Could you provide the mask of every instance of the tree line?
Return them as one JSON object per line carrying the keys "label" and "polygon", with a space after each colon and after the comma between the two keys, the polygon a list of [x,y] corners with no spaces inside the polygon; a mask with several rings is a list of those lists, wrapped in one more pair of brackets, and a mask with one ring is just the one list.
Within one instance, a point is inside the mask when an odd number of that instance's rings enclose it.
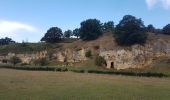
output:
{"label": "tree line", "polygon": [[151,24],[146,27],[141,19],[131,15],[125,15],[119,23],[118,25],[114,25],[114,23],[113,21],[109,21],[104,23],[101,23],[101,21],[97,19],[88,19],[80,23],[80,28],[77,28],[72,31],[73,30],[68,30],[64,32],[59,28],[57,27],[53,27],[49,29],[41,40],[49,43],[55,43],[61,41],[66,38],[70,38],[72,36],[82,39],[84,41],[94,40],[101,36],[105,33],[108,32],[112,32],[114,37],[116,41],[119,45],[125,45],[144,44],[146,41],[148,36],[147,34],[148,32],[160,34],[165,34],[170,35],[170,24],[166,25],[163,29],[157,29],[152,25]]}
{"label": "tree line", "polygon": [[[112,32],[116,42],[117,42],[118,45],[122,45],[127,46],[137,44],[144,44],[146,41],[149,33],[163,34],[170,35],[170,24],[169,24],[162,28],[164,29],[157,29],[151,24],[147,26],[144,25],[144,21],[141,19],[131,15],[125,15],[120,22],[116,25],[115,26],[113,21],[109,21],[104,23],[101,23],[101,21],[97,19],[89,19],[85,20],[80,23],[80,27],[73,30],[66,30],[64,33],[61,28],[57,27],[52,27],[49,29],[47,31],[41,39],[40,41],[43,41],[49,43],[56,43],[61,42],[66,39],[72,38],[72,37],[76,38],[80,38],[81,40],[86,41],[94,40],[101,36],[105,33],[110,32]],[[16,43],[10,38],[6,38],[8,37],[0,39],[0,45],[7,45],[12,43]]]}

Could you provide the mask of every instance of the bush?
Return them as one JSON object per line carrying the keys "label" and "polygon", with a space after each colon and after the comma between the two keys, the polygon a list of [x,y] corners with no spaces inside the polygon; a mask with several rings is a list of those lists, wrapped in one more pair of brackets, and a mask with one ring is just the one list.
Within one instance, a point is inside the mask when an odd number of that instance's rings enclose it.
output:
{"label": "bush", "polygon": [[38,65],[43,66],[48,65],[49,62],[48,62],[46,58],[42,58],[40,59],[34,60],[33,64],[34,63],[36,65]]}
{"label": "bush", "polygon": [[99,56],[98,55],[95,59],[95,65],[100,66],[106,65],[106,61],[103,57]]}
{"label": "bush", "polygon": [[10,58],[10,62],[15,66],[17,64],[22,62],[20,58],[16,56],[14,56]]}
{"label": "bush", "polygon": [[129,46],[130,45],[139,44],[143,44],[145,43],[147,39],[147,35],[145,29],[145,27],[142,20],[130,15],[127,15],[123,17],[123,18],[117,26],[116,26],[114,34],[116,41],[119,45]]}
{"label": "bush", "polygon": [[85,54],[86,57],[89,58],[92,56],[91,51],[92,50],[88,50]]}

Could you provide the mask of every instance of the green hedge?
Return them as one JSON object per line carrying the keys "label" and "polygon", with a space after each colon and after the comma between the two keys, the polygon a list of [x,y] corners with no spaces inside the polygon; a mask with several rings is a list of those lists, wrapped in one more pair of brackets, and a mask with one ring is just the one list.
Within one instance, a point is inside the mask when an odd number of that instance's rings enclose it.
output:
{"label": "green hedge", "polygon": [[69,71],[79,73],[87,73],[102,74],[117,75],[133,76],[146,77],[170,77],[170,76],[167,75],[162,73],[150,72],[139,72],[135,71],[137,72],[133,71],[121,71],[105,70],[97,70],[99,69],[93,70],[77,69],[72,69],[70,68],[69,70],[69,67],[37,67],[23,66],[13,67],[9,65],[7,66],[0,67],[1,68],[5,68],[14,69],[21,70],[36,71],[51,71],[64,72]]}

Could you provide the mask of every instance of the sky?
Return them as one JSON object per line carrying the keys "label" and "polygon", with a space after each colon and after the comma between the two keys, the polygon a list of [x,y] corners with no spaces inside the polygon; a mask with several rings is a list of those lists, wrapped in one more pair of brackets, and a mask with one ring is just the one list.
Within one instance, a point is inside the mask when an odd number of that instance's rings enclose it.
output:
{"label": "sky", "polygon": [[76,28],[80,27],[80,22],[90,18],[95,18],[100,20],[102,22],[113,21],[117,25],[124,15],[133,15],[143,20],[145,25],[152,24],[157,28],[161,28],[170,23],[170,0],[0,0],[0,38],[9,37],[18,42],[26,41],[31,42],[39,42],[46,32],[50,27],[59,27],[64,31],[68,29],[72,30]]}

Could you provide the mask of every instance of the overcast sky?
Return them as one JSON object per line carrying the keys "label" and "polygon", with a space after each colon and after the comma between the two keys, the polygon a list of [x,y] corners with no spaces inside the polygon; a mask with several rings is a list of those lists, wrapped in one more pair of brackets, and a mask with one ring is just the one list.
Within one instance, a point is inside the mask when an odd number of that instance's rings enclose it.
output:
{"label": "overcast sky", "polygon": [[73,29],[79,27],[80,22],[86,19],[91,18],[96,18],[100,20],[103,22],[112,20],[113,21],[117,24],[122,18],[125,15],[130,14],[142,19],[145,23],[145,25],[152,24],[157,28],[161,28],[167,24],[170,23],[170,0],[0,0],[0,38],[8,36],[19,42],[23,40],[27,40],[30,42],[38,42],[47,30],[51,27],[56,26],[60,28],[64,31],[68,29]]}

